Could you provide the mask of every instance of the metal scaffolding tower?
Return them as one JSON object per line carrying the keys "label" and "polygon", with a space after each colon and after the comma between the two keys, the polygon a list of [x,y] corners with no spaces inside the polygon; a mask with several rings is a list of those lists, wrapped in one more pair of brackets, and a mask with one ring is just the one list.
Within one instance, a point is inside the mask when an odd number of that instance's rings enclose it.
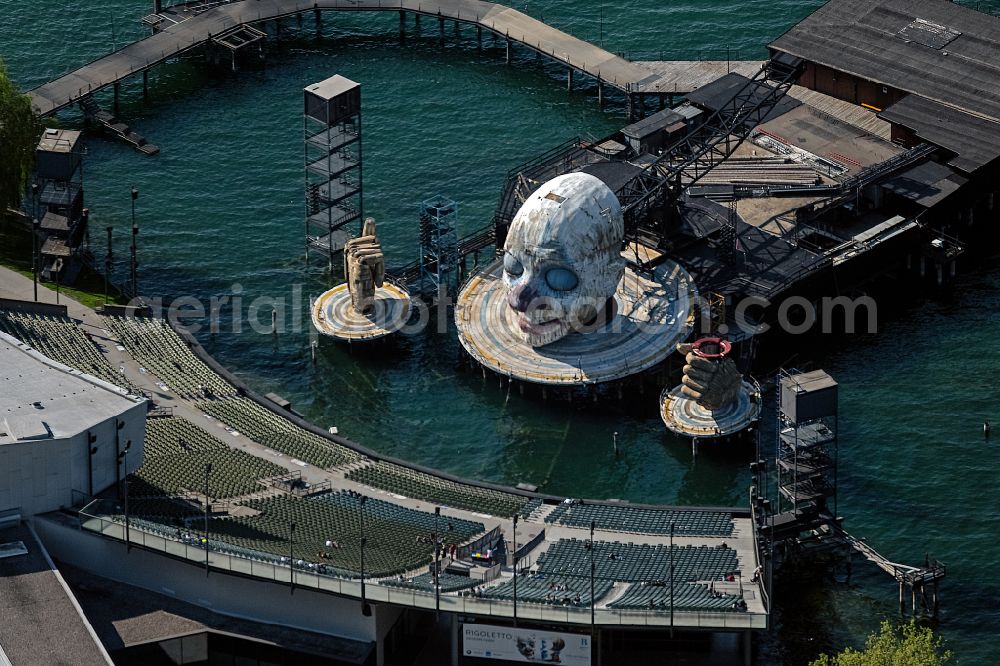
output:
{"label": "metal scaffolding tower", "polygon": [[420,203],[420,270],[422,289],[436,293],[447,292],[449,287],[457,287],[459,258],[459,249],[457,229],[458,203],[441,195],[437,195]]}
{"label": "metal scaffolding tower", "polygon": [[783,371],[779,376],[780,393],[777,453],[776,459],[778,478],[778,511],[787,510],[797,515],[829,513],[833,517],[837,517],[837,459],[838,451],[837,428],[837,402],[838,384],[832,377],[822,370],[803,373],[787,373]]}
{"label": "metal scaffolding tower", "polygon": [[306,254],[312,248],[319,249],[327,255],[330,266],[334,266],[333,255],[342,250],[351,236],[346,225],[363,218],[361,146],[361,94],[360,85],[338,74],[326,80],[304,88],[304,107]]}

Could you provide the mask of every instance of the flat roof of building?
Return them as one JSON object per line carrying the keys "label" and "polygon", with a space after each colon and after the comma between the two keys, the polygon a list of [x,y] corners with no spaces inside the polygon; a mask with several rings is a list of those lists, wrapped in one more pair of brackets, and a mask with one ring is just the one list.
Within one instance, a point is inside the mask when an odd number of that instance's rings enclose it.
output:
{"label": "flat roof of building", "polygon": [[82,133],[76,130],[60,129],[49,128],[45,130],[37,146],[37,150],[46,152],[69,153],[75,150]]}
{"label": "flat roof of building", "polygon": [[822,370],[813,371],[794,374],[781,378],[781,384],[791,390],[798,392],[811,392],[834,388],[839,385],[829,374]]}
{"label": "flat roof of building", "polygon": [[948,159],[947,163],[969,174],[1000,156],[1000,122],[973,115],[918,95],[909,95],[880,113],[880,117],[894,124],[903,126],[914,132],[918,137],[955,153],[955,157]]}
{"label": "flat roof of building", "polygon": [[105,666],[111,663],[91,632],[88,623],[78,610],[70,593],[48,561],[41,546],[27,527],[19,526],[0,529],[0,543],[18,541],[23,543],[28,553],[0,560],[0,639],[0,648],[14,666],[40,666],[54,664],[72,664],[76,666]]}
{"label": "flat roof of building", "polygon": [[1000,70],[996,67],[1000,49],[1000,19],[946,0],[831,0],[775,40],[771,48],[878,83],[923,96],[954,108],[1000,120]]}
{"label": "flat roof of building", "polygon": [[949,164],[969,173],[1000,156],[1000,66],[1000,18],[945,0],[831,0],[770,44],[770,48],[882,85],[912,93],[879,114],[884,119],[911,129],[917,136],[958,154]]}
{"label": "flat roof of building", "polygon": [[968,180],[955,173],[946,166],[932,162],[923,162],[895,176],[881,185],[885,189],[912,201],[928,209],[937,204],[961,187]]}
{"label": "flat roof of building", "polygon": [[[750,79],[737,72],[731,72],[713,81],[686,95],[687,100],[701,107],[713,112],[726,107],[739,92],[750,83]],[[793,97],[784,95],[767,115],[762,122],[775,118],[799,106],[801,102]]]}
{"label": "flat roof of building", "polygon": [[331,77],[323,81],[309,85],[303,90],[311,94],[327,100],[332,99],[361,85],[338,74]]}
{"label": "flat roof of building", "polygon": [[129,395],[122,389],[63,365],[46,357],[29,346],[6,334],[0,332],[0,445],[21,441],[42,440],[69,437],[110,418],[121,414],[143,400]]}

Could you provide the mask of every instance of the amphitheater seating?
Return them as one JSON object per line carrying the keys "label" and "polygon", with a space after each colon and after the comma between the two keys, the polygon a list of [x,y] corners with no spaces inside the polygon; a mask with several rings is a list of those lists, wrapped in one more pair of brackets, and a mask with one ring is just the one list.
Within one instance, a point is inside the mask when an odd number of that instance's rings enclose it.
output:
{"label": "amphitheater seating", "polygon": [[725,511],[698,511],[678,509],[659,509],[574,502],[563,502],[545,518],[545,522],[577,527],[589,527],[592,520],[598,529],[647,534],[670,534],[670,524],[674,524],[674,533],[679,536],[731,536],[733,529],[732,514]]}
{"label": "amphitheater seating", "polygon": [[206,398],[206,391],[215,396],[227,396],[235,394],[235,388],[197,358],[181,337],[162,320],[153,318],[104,316],[104,321],[136,361],[153,373],[178,395],[188,398]]}
{"label": "amphitheater seating", "polygon": [[[347,496],[303,499],[283,495],[248,501],[245,506],[260,513],[256,515],[211,520],[211,533],[219,540],[234,547],[281,556],[289,554],[289,528],[292,521],[296,524],[292,545],[294,558],[317,564],[351,575],[359,575],[361,568],[360,524],[360,495],[344,491],[330,494]],[[429,563],[433,558],[433,539],[427,527],[428,519],[433,523],[434,515],[400,507],[390,510],[379,505],[387,503],[368,498],[364,507],[365,547],[364,552],[366,577],[382,577],[401,573]],[[442,532],[441,538],[445,546],[462,543],[485,531],[484,525],[467,521],[455,521],[452,532]],[[326,547],[327,539],[335,543]]]}
{"label": "amphitheater seating", "polygon": [[[596,541],[594,545],[594,561],[597,578],[624,582],[665,581],[670,579],[670,547],[662,544],[626,544],[618,542]],[[674,582],[722,580],[727,574],[737,572],[739,568],[736,552],[732,548],[699,546],[675,546],[673,552]],[[590,577],[590,552],[585,541],[573,539],[561,539],[550,546],[547,551],[539,555],[537,562],[539,571],[547,574],[571,577]]]}
{"label": "amphitheater seating", "polygon": [[523,510],[528,503],[528,498],[487,488],[463,484],[383,461],[378,461],[350,472],[346,477],[366,485],[387,490],[402,495],[456,508],[503,517],[510,517]]}
{"label": "amphitheater seating", "polygon": [[135,497],[171,495],[185,489],[202,492],[205,485],[205,466],[211,462],[212,468],[208,481],[208,495],[213,498],[230,498],[260,490],[259,479],[286,473],[285,469],[266,460],[230,448],[211,435],[185,420],[176,418],[154,418],[147,421],[143,465],[130,476],[130,494]]}
{"label": "amphitheater seating", "polygon": [[84,331],[71,318],[0,310],[0,330],[21,340],[49,358],[108,382],[126,389],[137,395],[142,392],[111,365]]}
{"label": "amphitheater seating", "polygon": [[154,523],[161,521],[165,521],[170,524],[180,523],[183,519],[201,515],[204,510],[193,503],[182,500],[167,498],[132,497],[131,494],[134,489],[130,484],[129,512],[131,516],[149,519]]}
{"label": "amphitheater seating", "polygon": [[528,519],[532,513],[542,505],[543,501],[541,498],[534,498],[527,502],[520,511],[519,514],[522,519]]}
{"label": "amphitheater seating", "polygon": [[[575,606],[591,606],[589,578],[568,577],[539,574],[519,576],[517,582],[517,599],[519,603],[528,602]],[[505,599],[513,600],[514,596],[514,586],[513,579],[507,579],[498,585],[483,589],[481,594],[482,598]],[[612,581],[601,579],[594,582],[594,601],[599,600],[609,592],[613,585]]]}
{"label": "amphitheater seating", "polygon": [[[747,610],[745,604],[741,604],[741,597],[725,594],[713,595],[709,587],[703,584],[675,582],[673,608],[677,611],[726,611],[739,612]],[[650,609],[665,610],[670,608],[670,585],[653,585],[632,584],[625,591],[623,595],[608,605],[609,608],[620,609]]]}
{"label": "amphitheater seating", "polygon": [[229,398],[231,399],[203,401],[196,405],[199,409],[261,444],[276,451],[321,468],[331,468],[360,459],[360,455],[350,449],[294,424],[248,398]]}
{"label": "amphitheater seating", "polygon": [[[388,578],[380,582],[386,585],[430,592],[434,590],[433,584],[434,578],[432,573],[427,572],[408,579],[396,579]],[[442,572],[439,577],[439,585],[442,593],[451,592],[468,589],[482,582],[468,577]]]}

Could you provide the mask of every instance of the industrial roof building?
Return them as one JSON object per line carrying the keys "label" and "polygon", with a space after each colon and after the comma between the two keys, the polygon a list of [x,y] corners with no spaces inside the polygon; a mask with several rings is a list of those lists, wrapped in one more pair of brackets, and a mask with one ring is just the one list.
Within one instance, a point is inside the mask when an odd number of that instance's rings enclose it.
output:
{"label": "industrial roof building", "polygon": [[907,146],[926,140],[952,153],[943,161],[969,175],[1000,157],[1000,19],[946,0],[831,0],[770,44],[771,54],[786,53],[806,60],[806,68],[798,83],[813,90],[867,107],[892,124],[892,140]]}

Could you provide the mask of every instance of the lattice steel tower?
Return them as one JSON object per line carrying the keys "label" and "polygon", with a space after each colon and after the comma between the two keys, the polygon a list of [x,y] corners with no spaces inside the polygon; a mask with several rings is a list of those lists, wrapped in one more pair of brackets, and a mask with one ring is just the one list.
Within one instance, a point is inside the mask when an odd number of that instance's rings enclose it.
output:
{"label": "lattice steel tower", "polygon": [[837,518],[837,470],[838,442],[837,438],[838,384],[832,377],[822,370],[803,373],[782,373],[779,377],[780,394],[777,455],[779,502],[778,512],[791,511],[798,515],[831,513],[833,518]]}
{"label": "lattice steel tower", "polygon": [[447,293],[449,287],[457,286],[459,257],[457,226],[458,216],[458,203],[443,196],[437,195],[420,203],[420,263],[422,288],[433,287],[434,293],[440,293],[442,286]]}
{"label": "lattice steel tower", "polygon": [[331,267],[335,264],[332,258],[336,252],[341,251],[352,235],[347,225],[363,218],[361,144],[361,96],[360,85],[339,75],[304,88],[304,106],[306,255],[311,247],[326,253]]}

